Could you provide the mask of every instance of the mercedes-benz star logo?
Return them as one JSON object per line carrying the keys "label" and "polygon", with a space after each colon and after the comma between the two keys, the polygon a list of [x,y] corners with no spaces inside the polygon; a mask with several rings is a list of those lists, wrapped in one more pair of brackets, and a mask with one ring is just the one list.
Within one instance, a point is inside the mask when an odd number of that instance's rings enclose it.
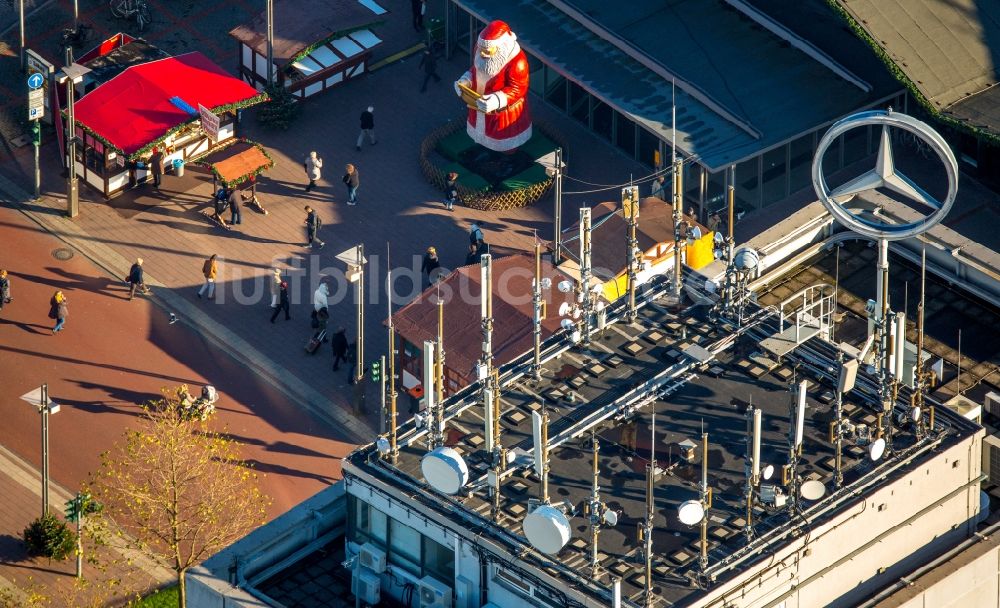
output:
{"label": "mercedes-benz star logo", "polygon": [[[957,192],[958,170],[957,162],[950,148],[941,136],[928,125],[910,116],[890,111],[861,112],[845,118],[835,123],[820,141],[813,160],[812,171],[814,188],[819,198],[834,217],[848,228],[862,235],[875,239],[897,240],[921,234],[941,221],[953,205]],[[861,175],[832,190],[828,186],[822,170],[824,156],[829,146],[846,131],[866,125],[878,125],[882,127],[878,152],[875,166]],[[944,165],[948,181],[948,192],[944,201],[939,201],[895,168],[888,127],[901,128],[921,139],[935,152]],[[843,205],[856,195],[876,188],[884,188],[923,204],[935,210],[921,220],[908,223],[892,224],[874,220],[846,209]]]}

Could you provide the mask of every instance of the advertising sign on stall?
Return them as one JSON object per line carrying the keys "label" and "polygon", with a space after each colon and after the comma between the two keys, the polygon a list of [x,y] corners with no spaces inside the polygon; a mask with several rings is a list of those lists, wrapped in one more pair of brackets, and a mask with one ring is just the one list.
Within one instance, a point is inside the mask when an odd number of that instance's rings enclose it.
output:
{"label": "advertising sign on stall", "polygon": [[214,143],[218,141],[218,133],[220,125],[219,117],[215,115],[207,108],[199,103],[199,112],[202,128]]}

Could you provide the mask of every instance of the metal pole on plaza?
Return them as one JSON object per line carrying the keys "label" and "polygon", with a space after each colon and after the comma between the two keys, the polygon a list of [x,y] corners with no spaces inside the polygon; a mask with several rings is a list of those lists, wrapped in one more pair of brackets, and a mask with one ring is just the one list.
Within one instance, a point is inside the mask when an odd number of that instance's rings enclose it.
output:
{"label": "metal pole on plaza", "polygon": [[558,265],[561,261],[561,247],[562,249],[561,236],[562,190],[562,151],[560,147],[555,150],[555,164],[554,168],[555,190],[554,227],[554,239],[553,264]]}
{"label": "metal pole on plaza", "polygon": [[42,467],[42,514],[43,518],[48,512],[49,504],[49,433],[48,428],[49,418],[48,395],[47,384],[43,384],[41,388],[41,397],[38,405],[41,418],[41,445]]}
{"label": "metal pole on plaza", "polygon": [[[75,171],[76,129],[74,109],[75,102],[74,79],[72,74],[67,74],[66,80],[67,96],[67,131],[66,135],[67,149],[67,208],[66,212],[69,218],[75,218],[79,214],[78,183]],[[67,70],[73,65],[73,53],[71,45],[65,48],[65,61]]]}
{"label": "metal pole on plaza", "polygon": [[32,136],[34,151],[34,199],[40,199],[40,147],[41,131],[38,119],[32,122]]}
{"label": "metal pole on plaza", "polygon": [[358,287],[357,296],[357,331],[356,354],[356,372],[355,382],[362,383],[364,366],[364,298],[365,294],[364,285],[364,267],[363,244],[359,244],[357,248]]}
{"label": "metal pole on plaza", "polygon": [[266,20],[267,52],[267,85],[270,86],[273,84],[273,39],[274,35],[273,16],[274,9],[273,0],[266,0]]}
{"label": "metal pole on plaza", "polygon": [[18,0],[19,20],[19,41],[20,65],[22,72],[26,72],[26,58],[25,49],[26,45],[25,38],[25,0]]}
{"label": "metal pole on plaza", "polygon": [[79,14],[78,5],[78,0],[73,0],[73,28],[74,32],[79,32],[78,21]]}
{"label": "metal pole on plaza", "polygon": [[392,292],[391,269],[389,261],[389,246],[387,242],[387,254],[386,258],[387,272],[387,296],[389,344],[388,354],[389,358],[389,366],[388,370],[389,378],[389,434],[391,463],[396,464],[398,456],[397,431],[397,400],[395,368],[396,353],[395,348],[395,332],[392,315]]}

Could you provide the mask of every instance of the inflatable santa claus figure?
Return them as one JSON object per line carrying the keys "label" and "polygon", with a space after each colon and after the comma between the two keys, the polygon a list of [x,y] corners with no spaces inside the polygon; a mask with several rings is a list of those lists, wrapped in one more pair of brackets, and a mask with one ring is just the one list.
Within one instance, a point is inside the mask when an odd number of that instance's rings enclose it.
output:
{"label": "inflatable santa claus figure", "polygon": [[456,93],[465,100],[468,106],[467,130],[470,137],[476,142],[489,149],[502,152],[512,151],[529,140],[532,133],[531,123],[527,103],[529,80],[529,66],[526,56],[516,41],[516,37],[507,24],[499,20],[491,22],[481,33],[474,54],[473,66],[455,84]]}

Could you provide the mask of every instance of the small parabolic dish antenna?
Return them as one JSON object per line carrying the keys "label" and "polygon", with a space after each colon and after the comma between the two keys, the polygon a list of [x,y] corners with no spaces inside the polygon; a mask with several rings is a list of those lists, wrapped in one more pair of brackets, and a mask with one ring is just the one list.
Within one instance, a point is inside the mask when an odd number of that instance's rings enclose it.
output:
{"label": "small parabolic dish antenna", "polygon": [[734,255],[734,261],[737,269],[745,271],[753,270],[757,268],[759,264],[759,257],[755,250],[751,249],[742,249]]}
{"label": "small parabolic dish antenna", "polygon": [[618,522],[618,514],[615,510],[607,509],[604,514],[604,523],[609,526],[614,527]]}
{"label": "small parabolic dish antenna", "polygon": [[560,292],[564,293],[568,293],[572,291],[573,287],[571,281],[565,280],[558,283],[557,288]]}
{"label": "small parabolic dish antenna", "polygon": [[715,231],[714,235],[713,240],[716,243],[721,243],[724,241],[724,237],[722,235],[720,231]]}
{"label": "small parabolic dish antenna", "polygon": [[433,487],[440,492],[451,495],[455,494],[469,481],[469,470],[467,464],[458,452],[450,447],[443,446],[429,452],[422,458],[421,469],[425,480]]}
{"label": "small parabolic dish antenna", "polygon": [[541,284],[541,288],[545,290],[549,289],[551,286],[552,282],[551,278],[545,277],[543,277],[540,282]]}
{"label": "small parabolic dish antenna", "polygon": [[770,480],[774,473],[774,466],[769,464],[763,468],[762,472],[762,476],[763,480]]}
{"label": "small parabolic dish antenna", "polygon": [[815,479],[803,482],[800,491],[802,498],[810,501],[814,501],[818,500],[824,496],[826,491],[825,485],[820,481]]}
{"label": "small parabolic dish antenna", "polygon": [[869,456],[872,461],[878,461],[883,457],[886,447],[886,441],[882,437],[872,442],[869,448]]}
{"label": "small parabolic dish antenna", "polygon": [[678,510],[678,519],[684,524],[690,526],[700,523],[704,516],[704,509],[702,503],[698,500],[690,500],[681,504]]}
{"label": "small parabolic dish antenna", "polygon": [[380,454],[387,454],[390,450],[391,446],[389,440],[384,437],[379,437],[375,443],[377,449]]}
{"label": "small parabolic dish antenna", "polygon": [[531,511],[525,518],[522,525],[525,536],[533,547],[544,554],[553,555],[558,553],[569,541],[571,537],[571,528],[567,517],[562,511],[553,506],[544,504]]}
{"label": "small parabolic dish antenna", "polygon": [[558,312],[559,316],[564,317],[569,314],[572,308],[571,304],[568,302],[562,302],[559,307]]}
{"label": "small parabolic dish antenna", "polygon": [[561,328],[568,331],[573,329],[574,325],[573,321],[569,319],[563,319],[561,322]]}
{"label": "small parabolic dish antenna", "polygon": [[916,423],[920,421],[921,415],[921,408],[918,405],[910,410],[910,415],[912,422]]}

